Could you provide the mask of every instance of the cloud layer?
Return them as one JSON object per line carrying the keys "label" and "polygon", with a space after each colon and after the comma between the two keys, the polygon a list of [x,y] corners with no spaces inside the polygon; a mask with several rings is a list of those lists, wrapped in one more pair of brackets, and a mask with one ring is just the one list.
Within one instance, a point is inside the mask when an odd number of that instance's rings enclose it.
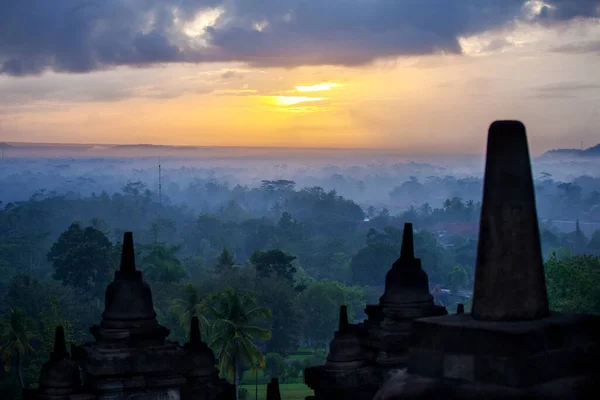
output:
{"label": "cloud layer", "polygon": [[123,65],[138,66],[163,63],[192,62],[242,61],[252,65],[293,67],[303,65],[361,65],[383,57],[430,54],[441,51],[460,54],[459,37],[502,27],[514,20],[522,18],[548,24],[574,19],[600,16],[600,0],[548,0],[544,1],[504,0],[267,0],[260,1],[224,0],[21,0],[17,1],[0,1],[0,73],[14,76],[35,75],[48,70],[60,72],[81,73]]}

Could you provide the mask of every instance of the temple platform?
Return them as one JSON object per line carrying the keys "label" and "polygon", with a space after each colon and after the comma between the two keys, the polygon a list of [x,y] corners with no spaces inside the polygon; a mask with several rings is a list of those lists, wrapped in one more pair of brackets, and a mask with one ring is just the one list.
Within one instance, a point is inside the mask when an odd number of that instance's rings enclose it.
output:
{"label": "temple platform", "polygon": [[428,377],[460,379],[472,382],[484,382],[519,388],[527,387],[563,377],[576,376],[581,373],[589,373],[598,363],[599,350],[597,340],[600,336],[600,317],[595,316],[553,313],[549,317],[535,320],[516,322],[480,321],[467,314],[418,319],[413,322],[413,345],[409,353],[408,372]]}

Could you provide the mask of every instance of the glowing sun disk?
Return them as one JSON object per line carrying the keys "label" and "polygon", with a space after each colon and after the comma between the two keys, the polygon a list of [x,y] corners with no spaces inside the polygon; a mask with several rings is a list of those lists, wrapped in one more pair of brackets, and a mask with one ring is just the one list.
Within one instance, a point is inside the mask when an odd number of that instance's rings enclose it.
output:
{"label": "glowing sun disk", "polygon": [[307,102],[322,101],[328,99],[324,97],[317,97],[295,96],[271,96],[267,99],[271,100],[269,102],[275,105],[282,106],[287,106],[294,105],[300,103]]}

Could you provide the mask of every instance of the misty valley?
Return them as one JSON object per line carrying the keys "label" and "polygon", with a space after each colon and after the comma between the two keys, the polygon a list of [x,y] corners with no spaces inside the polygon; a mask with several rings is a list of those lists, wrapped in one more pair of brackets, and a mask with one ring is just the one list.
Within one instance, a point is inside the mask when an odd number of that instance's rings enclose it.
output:
{"label": "misty valley", "polygon": [[[338,329],[341,305],[345,307],[350,324],[366,319],[365,305],[377,303],[391,266],[399,257],[405,223],[413,223],[415,256],[421,260],[435,304],[451,313],[471,311],[483,185],[483,157],[418,157],[365,151],[333,150],[253,149],[234,148],[214,150],[140,146],[105,148],[91,157],[89,148],[79,151],[56,145],[53,149],[6,143],[0,166],[0,300],[2,354],[5,367],[0,373],[2,398],[19,397],[20,387],[36,388],[40,371],[54,347],[56,325],[64,327],[65,341],[79,345],[92,339],[88,328],[102,319],[106,290],[120,264],[124,232],[133,232],[135,265],[151,288],[157,321],[171,331],[168,339],[184,343],[190,339],[190,323],[197,321],[202,339],[216,355],[221,377],[237,384],[240,398],[264,397],[265,385],[277,377],[283,398],[299,399],[312,394],[302,378],[305,368],[324,364],[333,335]],[[534,158],[532,165],[549,306],[554,311],[600,314],[600,177],[596,174],[600,160],[593,154],[553,151]],[[246,339],[241,349],[227,347],[232,334]],[[234,333],[226,328],[225,320],[238,325]]]}

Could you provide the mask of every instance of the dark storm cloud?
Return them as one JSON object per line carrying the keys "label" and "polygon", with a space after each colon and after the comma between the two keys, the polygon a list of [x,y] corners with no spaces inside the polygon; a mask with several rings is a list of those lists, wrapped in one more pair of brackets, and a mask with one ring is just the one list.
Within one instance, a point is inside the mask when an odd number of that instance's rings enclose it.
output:
{"label": "dark storm cloud", "polygon": [[[39,74],[46,70],[80,73],[123,65],[141,66],[150,64],[176,62],[241,61],[264,66],[292,66],[322,64],[361,65],[386,56],[429,54],[438,51],[460,53],[457,37],[500,27],[520,16],[525,0],[266,0],[260,1],[222,0],[0,0],[0,72],[15,76]],[[537,19],[546,22],[598,15],[598,0],[553,0],[545,2],[554,7],[544,9]],[[184,35],[181,30],[182,24],[193,20],[198,12],[217,6],[224,10],[216,25],[205,30],[210,48],[200,48],[195,39]],[[262,32],[255,29],[256,24],[264,25]]]}

